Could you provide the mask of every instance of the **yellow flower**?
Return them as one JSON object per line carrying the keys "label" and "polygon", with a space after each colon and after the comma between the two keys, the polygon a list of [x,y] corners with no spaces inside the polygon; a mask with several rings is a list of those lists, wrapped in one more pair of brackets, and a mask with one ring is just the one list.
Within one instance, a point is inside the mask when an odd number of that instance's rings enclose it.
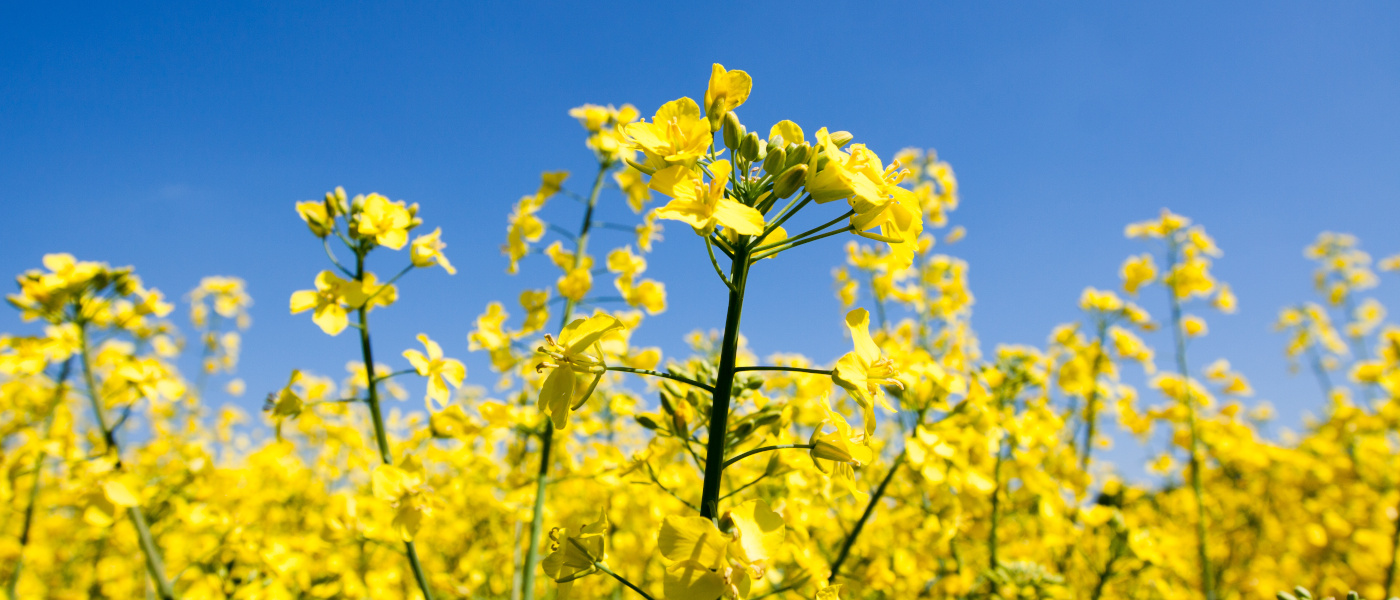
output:
{"label": "yellow flower", "polygon": [[315,282],[316,289],[293,292],[290,301],[290,310],[293,315],[314,308],[313,321],[326,333],[335,337],[348,325],[347,313],[342,304],[347,289],[353,283],[337,277],[333,271],[325,270],[318,275]]}
{"label": "yellow flower", "polygon": [[[539,409],[549,415],[556,429],[562,429],[567,425],[569,412],[578,408],[587,399],[603,372],[603,357],[586,353],[592,346],[610,332],[623,329],[622,323],[612,316],[601,314],[585,319],[577,319],[564,327],[557,341],[546,333],[546,344],[536,350],[550,359],[535,366],[537,372],[547,368],[554,368],[543,384],[538,401]],[[589,384],[589,375],[594,376]]]}
{"label": "yellow flower", "polygon": [[644,153],[649,167],[658,169],[677,164],[689,166],[706,153],[714,139],[708,123],[701,116],[700,107],[690,98],[684,97],[664,104],[658,109],[651,123],[639,122],[626,125],[623,130],[632,145]]}
{"label": "yellow flower", "polygon": [[718,131],[727,112],[743,104],[751,93],[752,81],[749,75],[741,70],[728,71],[721,65],[715,62],[712,66],[712,71],[704,100],[704,104],[711,131]]}
{"label": "yellow flower", "polygon": [[657,218],[677,220],[690,224],[698,235],[709,236],[719,224],[741,235],[757,235],[762,233],[764,226],[763,216],[756,209],[726,197],[726,187],[732,168],[728,160],[717,160],[708,167],[714,179],[707,185],[701,176],[688,167],[674,166],[657,172],[650,181],[650,188],[672,198],[671,202],[655,211]]}
{"label": "yellow flower", "polygon": [[1201,318],[1194,315],[1188,315],[1183,318],[1181,323],[1184,333],[1188,337],[1197,337],[1204,336],[1207,332],[1208,328],[1206,322]]}
{"label": "yellow flower", "polygon": [[786,533],[784,519],[761,500],[749,500],[720,517],[720,528],[711,520],[700,517],[667,516],[660,530],[657,547],[665,558],[675,562],[667,568],[664,583],[665,597],[669,600],[716,600],[720,597],[741,598],[747,595],[753,580],[763,578],[769,564],[779,551]]}
{"label": "yellow flower", "polygon": [[1150,283],[1156,279],[1157,272],[1151,254],[1143,254],[1136,256],[1129,257],[1122,266],[1121,275],[1125,292],[1135,294],[1142,285]]}
{"label": "yellow flower", "polygon": [[418,374],[428,378],[428,383],[426,399],[437,403],[439,408],[445,407],[450,401],[450,391],[447,384],[459,389],[466,375],[466,369],[460,361],[444,357],[440,345],[428,338],[427,334],[418,334],[417,339],[426,347],[427,355],[412,349],[403,352],[403,356],[411,363]]}
{"label": "yellow flower", "polygon": [[307,224],[315,236],[323,238],[330,234],[334,226],[334,214],[329,210],[325,201],[311,200],[296,203],[296,209],[299,215]]}
{"label": "yellow flower", "polygon": [[394,516],[391,525],[403,541],[412,541],[414,537],[421,527],[423,519],[432,513],[431,501],[425,482],[425,475],[422,464],[415,458],[410,455],[403,458],[397,466],[382,464],[375,468],[372,475],[372,484],[374,496],[381,501],[388,503],[394,510]]}
{"label": "yellow flower", "polygon": [[382,195],[371,194],[365,198],[358,216],[356,231],[360,237],[374,237],[376,244],[397,250],[402,248],[407,242],[407,232],[415,225],[412,212],[416,211],[416,205],[406,208],[403,201],[392,202]]}
{"label": "yellow flower", "polygon": [[903,388],[903,384],[897,379],[898,371],[891,359],[883,356],[869,333],[869,314],[864,308],[849,311],[845,320],[853,338],[854,350],[838,360],[832,374],[833,381],[848,391],[864,409],[864,425],[867,436],[872,435],[875,427],[874,404],[878,402],[884,409],[893,411],[887,400],[882,386],[887,385]]}
{"label": "yellow flower", "polygon": [[456,270],[441,251],[447,245],[440,240],[441,228],[436,228],[432,233],[419,236],[413,240],[410,250],[412,263],[419,268],[441,265],[449,274],[455,274]]}
{"label": "yellow flower", "polygon": [[578,579],[598,571],[596,564],[606,560],[606,535],[610,526],[605,513],[600,515],[598,520],[584,526],[578,535],[571,535],[567,529],[555,528],[549,533],[551,541],[551,553],[542,561],[541,566],[546,575],[559,583],[556,599],[565,600],[571,596],[572,583]]}
{"label": "yellow flower", "polygon": [[566,274],[557,280],[557,285],[561,296],[576,301],[581,301],[591,289],[592,283],[592,273],[586,266],[568,270]]}

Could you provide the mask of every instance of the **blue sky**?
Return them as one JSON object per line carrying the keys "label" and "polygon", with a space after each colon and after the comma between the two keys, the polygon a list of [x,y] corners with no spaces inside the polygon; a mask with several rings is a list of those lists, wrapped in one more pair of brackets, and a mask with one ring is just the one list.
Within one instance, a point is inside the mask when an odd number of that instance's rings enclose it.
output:
{"label": "blue sky", "polygon": [[[1286,373],[1279,337],[1268,329],[1280,306],[1312,297],[1303,247],[1321,230],[1354,232],[1377,257],[1400,251],[1400,5],[1392,3],[1147,3],[901,4],[832,3],[800,8],[770,3],[722,3],[661,10],[650,4],[575,5],[448,3],[396,6],[344,3],[7,4],[0,8],[0,207],[0,273],[18,273],[54,250],[136,267],[149,284],[178,297],[209,273],[243,276],[257,302],[240,372],[250,387],[242,405],[253,407],[296,366],[340,376],[357,349],[348,334],[333,339],[285,309],[290,292],[308,287],[326,259],[291,207],[338,185],[420,203],[428,228],[440,226],[459,275],[418,271],[403,282],[400,304],[374,314],[377,353],[398,366],[420,330],[468,362],[475,383],[494,382],[481,356],[468,356],[465,334],[486,303],[555,277],[539,260],[512,279],[498,250],[511,203],[534,188],[542,170],[570,169],[579,188],[594,166],[568,108],[584,103],[634,103],[645,115],[676,96],[702,96],[711,61],[750,72],[755,94],[738,113],[753,128],[788,117],[805,126],[848,130],[886,157],[905,146],[933,147],[957,169],[964,204],[952,220],[969,228],[968,239],[947,251],[968,260],[977,301],[974,322],[985,343],[1043,343],[1053,325],[1076,318],[1075,301],[1084,285],[1115,286],[1120,262],[1143,247],[1122,237],[1123,226],[1169,207],[1204,223],[1226,252],[1215,270],[1242,298],[1238,315],[1210,316],[1211,336],[1191,349],[1195,365],[1228,356],[1291,424],[1320,403],[1314,382]],[[746,308],[746,333],[758,352],[799,351],[829,361],[847,348],[829,274],[842,255],[836,243],[813,246],[764,273]],[[668,283],[671,310],[647,323],[635,339],[679,353],[684,332],[721,325],[724,295],[696,238],[674,224],[651,261],[651,274]],[[9,310],[0,312],[0,331],[32,331]],[[1376,295],[1400,308],[1394,275]],[[577,216],[557,202],[549,213],[572,227]],[[375,266],[382,273],[398,269],[397,256]],[[1161,314],[1161,297],[1145,300]]]}

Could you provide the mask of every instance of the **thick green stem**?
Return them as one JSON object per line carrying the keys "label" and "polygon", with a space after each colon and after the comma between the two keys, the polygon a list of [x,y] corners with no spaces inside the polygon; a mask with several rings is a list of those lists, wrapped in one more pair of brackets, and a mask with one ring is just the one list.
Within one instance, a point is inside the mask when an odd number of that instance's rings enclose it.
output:
{"label": "thick green stem", "polygon": [[[88,396],[96,419],[102,432],[105,445],[104,452],[115,458],[115,469],[122,469],[119,446],[115,437],[115,431],[109,426],[101,403],[92,368],[87,323],[79,323],[80,355]],[[148,572],[155,585],[157,595],[163,600],[172,600],[177,597],[165,575],[162,558],[151,534],[144,515],[138,507],[129,507],[128,515],[136,529]]]}
{"label": "thick green stem", "polygon": [[848,558],[850,550],[874,511],[906,457],[905,453],[901,452],[896,458],[888,472],[872,495],[862,515],[846,539],[832,564],[828,582],[834,582],[839,574],[841,567]]}
{"label": "thick green stem", "polygon": [[[23,566],[23,554],[31,537],[33,520],[40,492],[43,469],[47,458],[47,452],[40,450],[35,459],[33,470],[33,479],[24,513],[16,561],[6,586],[7,596],[12,600],[17,600],[16,590]],[[57,378],[55,391],[49,407],[48,425],[45,427],[51,427],[53,418],[52,411],[62,402],[71,368],[71,358],[63,363]]]}
{"label": "thick green stem", "polygon": [[[1216,596],[1212,571],[1208,554],[1206,515],[1202,477],[1203,461],[1200,444],[1195,403],[1191,395],[1190,380],[1186,354],[1186,343],[1182,315],[1181,302],[1174,285],[1169,283],[1166,287],[1169,295],[1176,360],[1184,396],[1183,402],[1186,409],[1190,442],[1189,455],[1189,466],[1191,473],[1191,484],[1197,507],[1197,547],[1202,593],[1207,600],[1215,600]],[[1168,250],[1168,273],[1176,266],[1178,248],[1176,240],[1172,238]]]}
{"label": "thick green stem", "polygon": [[[543,534],[543,521],[548,481],[548,473],[551,457],[553,430],[547,421],[540,436],[540,459],[538,471],[535,502],[532,512],[527,549],[522,566],[521,582],[522,598],[526,600],[535,600],[536,571],[540,550],[540,540]],[[606,173],[612,166],[612,162],[604,162],[600,165],[588,198],[575,249],[573,269],[580,268],[584,263],[589,236],[593,223],[593,215]],[[559,323],[560,330],[569,323],[577,303],[572,299],[566,299]]]}
{"label": "thick green stem", "polygon": [[[358,309],[359,330],[362,355],[366,373],[367,403],[370,409],[376,441],[382,463],[386,465],[392,465],[393,459],[388,439],[377,389],[380,381],[375,377],[375,366],[367,316],[369,308],[367,299],[365,304]],[[417,554],[415,544],[411,541],[405,541],[406,554],[417,584],[426,600],[434,600],[426,574]],[[363,281],[365,276],[364,261],[365,251],[357,251],[356,280]]]}
{"label": "thick green stem", "polygon": [[990,506],[990,524],[987,543],[989,550],[989,569],[995,569],[998,565],[998,550],[999,546],[998,533],[1000,519],[999,504],[1001,493],[1001,473],[1004,460],[1005,450],[999,447],[994,469],[994,487],[992,491]]}
{"label": "thick green stem", "polygon": [[736,371],[736,364],[743,299],[750,262],[749,239],[741,238],[732,261],[730,279],[733,284],[729,291],[728,304],[719,366],[708,424],[709,433],[700,508],[702,517],[712,519],[717,516],[725,458],[729,408]]}

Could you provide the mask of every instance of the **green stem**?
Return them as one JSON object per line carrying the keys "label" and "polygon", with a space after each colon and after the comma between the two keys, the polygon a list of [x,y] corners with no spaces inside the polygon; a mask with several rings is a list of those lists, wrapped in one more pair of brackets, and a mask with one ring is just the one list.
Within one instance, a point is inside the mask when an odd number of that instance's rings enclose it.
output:
{"label": "green stem", "polygon": [[757,253],[775,248],[790,242],[796,242],[820,232],[824,229],[850,217],[854,215],[854,210],[851,210],[844,214],[823,224],[793,236],[788,237],[783,240],[761,245],[751,249],[751,253]]}
{"label": "green stem", "polygon": [[[361,351],[366,371],[367,403],[370,409],[376,441],[382,463],[386,465],[392,465],[393,459],[383,418],[378,389],[379,380],[374,375],[375,366],[367,317],[369,309],[369,298],[357,311],[358,316]],[[406,554],[417,584],[426,600],[434,599],[426,574],[417,554],[414,542],[405,540]],[[365,250],[357,251],[356,280],[363,282],[365,275],[364,262]],[[405,269],[379,289],[384,289],[409,269]]]}
{"label": "green stem", "polygon": [[806,238],[799,241],[763,252],[762,254],[752,255],[751,261],[756,261],[773,256],[781,252],[828,237],[843,233],[855,231],[853,227],[847,225],[847,227],[830,231],[822,234]]}
{"label": "green stem", "polygon": [[998,533],[1000,516],[999,505],[1001,486],[1001,474],[1005,453],[1003,445],[999,443],[998,451],[994,469],[994,485],[990,505],[990,525],[987,542],[989,550],[989,569],[996,569],[998,562]]}
{"label": "green stem", "polygon": [[667,372],[661,372],[653,370],[614,366],[606,366],[605,370],[647,375],[669,379],[685,383],[705,390],[713,393],[715,389],[711,386],[682,376]]}
{"label": "green stem", "polygon": [[654,598],[626,579],[614,572],[603,562],[595,562],[594,565],[601,571],[611,576],[627,587],[648,600],[654,600]]}
{"label": "green stem", "polygon": [[[537,475],[536,495],[532,512],[529,538],[522,568],[521,582],[522,598],[526,600],[535,600],[536,571],[540,552],[540,541],[543,534],[543,522],[552,446],[553,426],[547,423],[540,435],[540,460]],[[601,163],[589,195],[576,244],[573,269],[583,266],[593,220],[593,215],[605,176],[613,164],[609,161]],[[562,310],[559,329],[568,324],[576,304],[572,299],[567,299]]]}
{"label": "green stem", "polygon": [[724,467],[729,410],[735,376],[742,308],[748,272],[751,262],[747,239],[740,238],[731,266],[730,280],[733,284],[729,291],[728,304],[718,372],[713,394],[708,424],[709,431],[700,508],[702,518],[713,519],[717,516]]}
{"label": "green stem", "polygon": [[731,458],[723,462],[721,469],[726,468],[744,458],[760,453],[771,451],[787,449],[811,449],[815,447],[813,444],[783,444],[781,445],[775,445],[756,448],[742,453]]}
{"label": "green stem", "polygon": [[[120,448],[115,437],[115,432],[108,425],[105,413],[98,397],[98,391],[92,369],[87,322],[79,322],[79,330],[81,359],[88,396],[96,419],[102,431],[105,447],[104,452],[115,459],[114,469],[121,470]],[[137,531],[139,543],[144,555],[147,570],[155,585],[157,595],[163,600],[173,600],[176,596],[165,575],[162,558],[151,534],[145,517],[138,506],[128,508],[128,515]]]}
{"label": "green stem", "polygon": [[901,452],[896,458],[888,472],[872,495],[860,518],[855,525],[851,532],[847,537],[832,564],[828,582],[834,582],[839,574],[841,568],[849,556],[851,548],[875,510],[879,501],[884,495],[887,489],[906,457],[905,453]]}
{"label": "green stem", "polygon": [[[33,472],[33,480],[24,514],[15,565],[6,586],[7,595],[12,600],[17,600],[16,590],[23,566],[23,555],[31,536],[33,520],[40,491],[43,467],[48,453],[41,449],[36,456]],[[53,418],[52,412],[62,400],[66,389],[66,383],[70,373],[72,362],[71,358],[63,363],[58,376],[48,419],[48,427],[51,427]]]}
{"label": "green stem", "polygon": [[[1190,459],[1191,483],[1197,506],[1197,549],[1203,597],[1209,600],[1215,600],[1216,596],[1210,562],[1207,550],[1207,534],[1202,473],[1203,462],[1200,449],[1200,443],[1195,406],[1191,396],[1189,370],[1187,364],[1184,329],[1182,323],[1181,302],[1174,285],[1168,284],[1167,289],[1169,295],[1177,366],[1183,391],[1190,439]],[[1169,241],[1167,268],[1169,273],[1177,264],[1178,243],[1174,235]]]}
{"label": "green stem", "polygon": [[735,372],[752,371],[782,371],[808,373],[826,375],[831,375],[833,371],[830,369],[818,369],[797,367],[779,366],[749,366],[747,367],[736,367]]}

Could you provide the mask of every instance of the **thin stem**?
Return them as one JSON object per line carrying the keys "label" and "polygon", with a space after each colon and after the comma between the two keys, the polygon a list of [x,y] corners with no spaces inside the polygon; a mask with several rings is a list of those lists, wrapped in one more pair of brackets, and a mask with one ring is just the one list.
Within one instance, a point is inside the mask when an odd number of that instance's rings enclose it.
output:
{"label": "thin stem", "polygon": [[654,598],[626,579],[614,572],[603,562],[595,562],[594,565],[601,571],[611,576],[627,587],[648,600],[654,600]]}
{"label": "thin stem", "polygon": [[785,246],[766,251],[764,253],[752,256],[751,261],[756,261],[773,256],[784,251],[831,236],[854,231],[854,227],[848,226],[845,228],[834,230],[815,236],[807,238]]}
{"label": "thin stem", "polygon": [[398,376],[417,373],[416,369],[407,369],[393,372],[381,376],[373,377],[373,381],[376,383],[384,381]]}
{"label": "thin stem", "polygon": [[[799,211],[807,204],[813,200],[812,195],[808,194],[802,197],[800,201],[795,197],[779,212],[777,217],[774,222],[767,226],[759,238],[761,240],[784,223]],[[797,203],[795,209],[793,203]]]}
{"label": "thin stem", "polygon": [[761,482],[761,481],[769,476],[767,472],[751,481],[742,485],[728,493],[721,496],[720,500],[723,500],[733,496],[754,485]]}
{"label": "thin stem", "polygon": [[681,382],[703,389],[712,393],[714,392],[714,387],[673,373],[627,367],[613,366],[605,366],[606,370],[655,376]]}
{"label": "thin stem", "polygon": [[[13,600],[17,600],[16,590],[23,566],[23,555],[31,536],[33,519],[35,514],[40,490],[44,464],[47,458],[47,452],[42,449],[36,455],[33,471],[33,480],[24,513],[15,565],[6,586],[7,596]],[[72,362],[71,357],[63,363],[56,381],[56,386],[50,406],[50,414],[48,418],[48,427],[52,426],[52,412],[62,400],[66,390],[66,383],[70,374]]]}
{"label": "thin stem", "polygon": [[[521,597],[527,600],[533,600],[535,596],[536,573],[540,550],[540,541],[543,534],[543,524],[549,469],[554,431],[551,424],[546,424],[540,435],[540,458],[538,470],[535,500],[532,512],[527,549],[522,566],[521,583]],[[587,201],[576,245],[573,268],[578,269],[584,264],[589,236],[593,223],[593,215],[606,174],[613,164],[610,160],[600,164]],[[576,302],[568,298],[563,307],[559,326],[561,330],[570,321]]]}
{"label": "thin stem", "polygon": [[329,242],[329,237],[323,237],[323,246],[328,257],[335,267],[348,277],[354,277],[354,273],[340,263],[331,248]]}
{"label": "thin stem", "polygon": [[787,449],[811,449],[815,447],[813,444],[784,444],[780,445],[775,445],[756,448],[742,453],[722,462],[721,469],[726,468],[738,461],[755,454],[771,451]]}
{"label": "thin stem", "polygon": [[[1180,299],[1173,283],[1166,286],[1169,296],[1176,358],[1186,408],[1190,440],[1190,457],[1191,483],[1197,506],[1197,545],[1202,593],[1207,600],[1215,600],[1216,596],[1207,546],[1206,514],[1201,470],[1203,465],[1194,401],[1191,396],[1190,381],[1186,355],[1185,338]],[[1174,234],[1169,240],[1167,268],[1169,273],[1177,264],[1178,243]]]}
{"label": "thin stem", "polygon": [[850,551],[871,516],[906,457],[905,453],[901,452],[896,458],[888,472],[872,495],[862,515],[855,525],[851,532],[846,538],[836,558],[832,564],[828,582],[834,582],[839,574],[842,566],[849,556]]}
{"label": "thin stem", "polygon": [[[386,465],[392,465],[393,460],[382,413],[378,391],[378,384],[381,380],[374,377],[374,362],[369,328],[367,317],[372,294],[357,311],[358,316],[361,351],[366,370],[367,402],[370,409],[376,442],[382,463]],[[426,600],[433,600],[433,596],[425,573],[418,556],[414,542],[404,541],[406,554],[418,586]],[[356,252],[356,279],[362,283],[365,278],[364,259],[367,249],[362,249]],[[382,286],[379,291],[385,289],[409,270],[414,267],[411,265]]]}
{"label": "thin stem", "polygon": [[818,369],[797,367],[781,366],[749,366],[747,367],[736,367],[735,372],[752,371],[782,371],[808,373],[826,375],[831,375],[833,371],[830,369]]}
{"label": "thin stem", "polygon": [[820,232],[824,229],[841,221],[848,219],[855,214],[854,210],[850,210],[836,218],[823,224],[793,236],[788,237],[783,240],[761,245],[751,249],[751,252],[757,253],[777,247],[786,243],[798,241]]}
{"label": "thin stem", "polygon": [[735,289],[732,281],[725,275],[716,258],[714,252],[714,246],[709,236],[705,236],[705,241],[707,252],[711,263],[715,271],[724,284],[732,291]]}
{"label": "thin stem", "polygon": [[[113,430],[108,426],[106,416],[97,394],[97,387],[92,369],[87,322],[79,322],[80,356],[89,399],[96,419],[102,431],[105,445],[105,453],[115,459],[115,469],[121,470],[120,449]],[[157,595],[163,600],[172,600],[176,597],[165,575],[163,561],[149,529],[146,519],[139,506],[128,507],[128,515],[137,531],[139,543],[144,555],[148,572],[155,585]]]}

